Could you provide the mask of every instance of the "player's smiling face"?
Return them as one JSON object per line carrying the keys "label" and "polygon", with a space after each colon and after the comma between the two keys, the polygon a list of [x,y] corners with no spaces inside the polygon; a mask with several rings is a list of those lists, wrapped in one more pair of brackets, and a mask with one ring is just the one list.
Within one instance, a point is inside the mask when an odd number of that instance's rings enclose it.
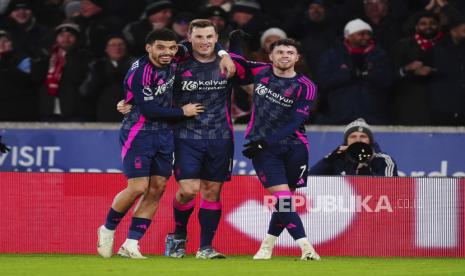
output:
{"label": "player's smiling face", "polygon": [[176,41],[168,41],[156,40],[154,43],[146,45],[146,50],[149,55],[149,57],[153,64],[159,67],[165,66],[171,63],[178,49]]}
{"label": "player's smiling face", "polygon": [[192,44],[193,51],[197,53],[202,56],[209,56],[214,54],[214,48],[215,44],[218,40],[218,36],[213,26],[209,26],[204,28],[194,27],[188,37],[189,40]]}
{"label": "player's smiling face", "polygon": [[293,46],[280,45],[275,47],[274,48],[270,54],[269,57],[273,64],[273,66],[283,71],[294,67],[296,63],[299,59],[299,55],[296,48]]}

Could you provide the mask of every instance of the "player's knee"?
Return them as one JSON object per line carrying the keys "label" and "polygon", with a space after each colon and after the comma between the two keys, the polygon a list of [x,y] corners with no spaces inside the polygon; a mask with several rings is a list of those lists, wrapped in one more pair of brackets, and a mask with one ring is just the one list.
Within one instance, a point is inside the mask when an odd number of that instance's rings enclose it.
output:
{"label": "player's knee", "polygon": [[188,187],[190,188],[186,188],[180,189],[179,193],[180,197],[184,199],[185,201],[189,201],[195,198],[196,196],[199,192],[199,188],[195,187]]}
{"label": "player's knee", "polygon": [[133,196],[133,197],[137,197],[142,195],[146,193],[148,190],[148,185],[137,185],[139,186],[131,187],[129,188],[130,192]]}
{"label": "player's knee", "polygon": [[151,185],[148,189],[148,194],[152,197],[153,197],[157,199],[161,198],[166,188],[166,183],[160,183],[156,185]]}
{"label": "player's knee", "polygon": [[216,202],[220,200],[220,191],[216,189],[209,189],[207,190],[202,190],[202,198],[208,201],[212,202]]}

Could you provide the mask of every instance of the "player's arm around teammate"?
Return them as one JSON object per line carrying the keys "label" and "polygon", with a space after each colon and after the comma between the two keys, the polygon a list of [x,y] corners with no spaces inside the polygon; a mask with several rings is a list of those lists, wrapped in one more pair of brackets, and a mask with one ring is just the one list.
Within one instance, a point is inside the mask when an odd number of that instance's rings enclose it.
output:
{"label": "player's arm around teammate", "polygon": [[103,257],[111,257],[113,250],[114,231],[127,212],[139,197],[141,198],[134,211],[127,239],[118,251],[119,255],[132,258],[145,258],[139,251],[138,242],[146,232],[157,209],[159,201],[165,189],[166,183],[172,172],[172,159],[174,148],[172,131],[166,119],[188,116],[195,116],[203,112],[203,107],[199,104],[188,104],[179,108],[172,108],[172,95],[175,67],[171,62],[177,50],[176,37],[172,31],[164,29],[151,32],[147,37],[146,44],[147,55],[136,61],[128,72],[125,81],[126,101],[134,106],[133,110],[125,116],[120,132],[120,140],[122,147],[121,157],[123,162],[123,170],[127,179],[127,187],[115,196],[105,222],[98,230],[98,240],[97,251]]}

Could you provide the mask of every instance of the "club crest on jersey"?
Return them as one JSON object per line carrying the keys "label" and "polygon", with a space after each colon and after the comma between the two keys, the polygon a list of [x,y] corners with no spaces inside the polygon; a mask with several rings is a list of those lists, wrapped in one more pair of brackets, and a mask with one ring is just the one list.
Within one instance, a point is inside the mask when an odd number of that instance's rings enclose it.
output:
{"label": "club crest on jersey", "polygon": [[152,100],[153,98],[153,92],[150,86],[144,86],[142,90],[142,92],[144,95],[144,99],[145,101]]}

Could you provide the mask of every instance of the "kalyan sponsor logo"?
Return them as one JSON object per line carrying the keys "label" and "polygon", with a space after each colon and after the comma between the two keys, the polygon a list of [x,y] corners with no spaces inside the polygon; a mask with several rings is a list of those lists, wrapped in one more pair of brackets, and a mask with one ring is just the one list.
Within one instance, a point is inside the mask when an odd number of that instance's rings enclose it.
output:
{"label": "kalyan sponsor logo", "polygon": [[280,94],[275,92],[264,85],[262,84],[258,84],[255,89],[255,91],[258,95],[263,96],[264,96],[268,99],[285,107],[289,107],[293,104],[294,100],[286,97],[286,96]]}
{"label": "kalyan sponsor logo", "polygon": [[214,90],[225,89],[228,83],[228,80],[208,80],[206,81],[182,81],[182,90],[185,91],[203,91]]}

